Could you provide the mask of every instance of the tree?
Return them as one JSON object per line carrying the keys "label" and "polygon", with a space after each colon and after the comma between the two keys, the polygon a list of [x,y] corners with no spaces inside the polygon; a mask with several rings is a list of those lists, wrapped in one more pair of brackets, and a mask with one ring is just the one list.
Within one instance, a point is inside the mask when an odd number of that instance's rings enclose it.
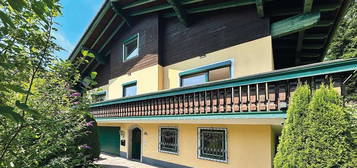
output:
{"label": "tree", "polygon": [[[85,96],[81,96],[77,91],[73,90],[82,79],[77,69],[84,61],[85,56],[74,63],[58,60],[54,53],[62,48],[54,42],[55,38],[51,34],[55,31],[53,18],[61,14],[59,0],[0,0],[0,126],[0,167],[83,167],[91,165],[92,153],[88,153],[89,149],[98,148],[95,143],[76,141],[92,135],[92,140],[96,141],[95,123],[89,124],[86,120],[91,117],[88,113],[88,101]],[[85,78],[90,82],[90,78]]]}
{"label": "tree", "polygon": [[351,115],[343,105],[340,95],[332,88],[323,85],[312,94],[308,86],[299,86],[293,95],[287,114],[287,118],[283,128],[283,130],[278,147],[278,151],[274,159],[274,166],[277,168],[305,167],[314,168],[326,168],[339,167],[344,168],[354,167],[356,164],[356,160],[353,156],[356,154],[354,150],[355,146],[352,136],[353,126],[354,126]]}
{"label": "tree", "polygon": [[[345,59],[352,58],[357,58],[357,3],[353,0],[348,7],[347,11],[345,15],[342,19],[341,22],[337,28],[335,35],[332,41],[329,46],[327,54],[325,60]],[[347,84],[346,89],[346,100],[352,102],[357,102],[357,72],[351,78]]]}
{"label": "tree", "polygon": [[291,99],[287,113],[287,118],[284,124],[284,126],[278,147],[277,151],[278,151],[274,159],[274,166],[277,168],[305,167],[304,161],[306,158],[302,152],[305,145],[305,141],[304,136],[306,127],[303,123],[306,116],[311,96],[311,92],[309,86],[303,85],[298,87],[291,98]]}
{"label": "tree", "polygon": [[342,99],[339,94],[333,89],[322,85],[320,89],[316,90],[309,105],[309,109],[304,124],[307,128],[305,134],[306,143],[303,151],[306,156],[305,161],[308,167],[315,168],[339,167],[341,168],[354,167],[351,161],[353,160],[353,139],[351,133],[353,124],[352,123],[351,115],[346,111],[343,105]]}

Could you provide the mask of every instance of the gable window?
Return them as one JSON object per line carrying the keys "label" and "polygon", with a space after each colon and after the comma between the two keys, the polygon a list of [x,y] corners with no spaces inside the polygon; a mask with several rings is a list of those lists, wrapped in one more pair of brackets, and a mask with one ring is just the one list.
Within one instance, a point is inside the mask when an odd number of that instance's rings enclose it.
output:
{"label": "gable window", "polygon": [[172,153],[177,154],[178,152],[178,129],[173,127],[161,127],[159,130],[159,151],[162,152]]}
{"label": "gable window", "polygon": [[213,160],[217,161],[226,162],[227,160],[227,144],[226,139],[227,141],[226,129],[222,128],[199,128],[199,140],[198,157],[202,159]]}
{"label": "gable window", "polygon": [[204,84],[202,83],[220,80],[227,79],[231,78],[231,61],[226,61],[224,62],[223,62],[206,66],[183,72],[180,73],[180,82],[181,86],[190,86],[200,84]]}
{"label": "gable window", "polygon": [[131,81],[133,82],[129,82],[122,85],[123,87],[123,97],[135,96],[137,93],[137,82],[135,81]]}
{"label": "gable window", "polygon": [[104,101],[106,97],[106,91],[102,91],[94,94],[92,94],[92,99],[93,103]]}
{"label": "gable window", "polygon": [[139,55],[139,36],[140,35],[136,34],[123,42],[123,61],[125,61],[129,59],[133,58]]}

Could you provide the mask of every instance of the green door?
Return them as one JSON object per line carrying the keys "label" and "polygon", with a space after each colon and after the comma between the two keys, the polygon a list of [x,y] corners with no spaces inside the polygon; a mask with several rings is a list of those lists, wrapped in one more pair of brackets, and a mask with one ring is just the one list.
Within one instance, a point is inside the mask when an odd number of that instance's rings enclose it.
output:
{"label": "green door", "polygon": [[102,153],[103,152],[105,152],[111,154],[118,155],[119,157],[120,153],[120,128],[118,127],[98,127],[99,139]]}
{"label": "green door", "polygon": [[134,130],[133,128],[132,135],[132,159],[135,159],[140,160],[141,154],[141,130],[139,128],[135,128]]}

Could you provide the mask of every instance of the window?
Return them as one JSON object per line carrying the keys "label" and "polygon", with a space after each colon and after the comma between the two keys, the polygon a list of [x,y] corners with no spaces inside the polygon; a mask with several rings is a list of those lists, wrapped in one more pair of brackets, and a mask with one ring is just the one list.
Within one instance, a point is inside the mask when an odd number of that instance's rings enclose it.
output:
{"label": "window", "polygon": [[97,92],[99,93],[92,94],[92,99],[93,103],[104,101],[106,97],[106,91],[101,91],[103,92]]}
{"label": "window", "polygon": [[227,144],[226,139],[227,141],[226,133],[226,129],[222,128],[199,128],[199,146],[198,157],[204,159],[226,162],[227,160]]}
{"label": "window", "polygon": [[231,78],[231,61],[227,61],[215,64],[206,66],[191,70],[180,73],[181,81],[181,86],[190,86],[200,84],[207,82],[220,80],[227,79]]}
{"label": "window", "polygon": [[123,84],[123,97],[134,96],[137,94],[137,82],[135,81],[131,82],[129,82],[125,84]]}
{"label": "window", "polygon": [[161,127],[159,131],[159,151],[161,152],[165,152],[177,154],[178,152],[178,129],[173,127]]}
{"label": "window", "polygon": [[139,55],[139,36],[140,35],[136,34],[123,42],[123,61],[125,61],[129,59],[133,58]]}
{"label": "window", "polygon": [[197,73],[199,74],[189,75],[181,77],[181,85],[184,86],[190,86],[204,83],[208,80],[207,79],[206,73]]}

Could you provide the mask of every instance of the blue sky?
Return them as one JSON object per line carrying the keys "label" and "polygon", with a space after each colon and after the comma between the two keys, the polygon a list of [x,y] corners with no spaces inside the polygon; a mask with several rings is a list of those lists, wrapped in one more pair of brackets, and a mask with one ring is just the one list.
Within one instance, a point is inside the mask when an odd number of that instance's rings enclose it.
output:
{"label": "blue sky", "polygon": [[101,6],[105,0],[60,0],[61,5],[63,6],[62,11],[63,15],[54,20],[60,25],[56,26],[59,31],[53,33],[57,40],[57,44],[58,44],[66,50],[61,52],[57,53],[58,57],[62,59],[67,59],[69,55],[78,42],[81,37],[82,36]]}

